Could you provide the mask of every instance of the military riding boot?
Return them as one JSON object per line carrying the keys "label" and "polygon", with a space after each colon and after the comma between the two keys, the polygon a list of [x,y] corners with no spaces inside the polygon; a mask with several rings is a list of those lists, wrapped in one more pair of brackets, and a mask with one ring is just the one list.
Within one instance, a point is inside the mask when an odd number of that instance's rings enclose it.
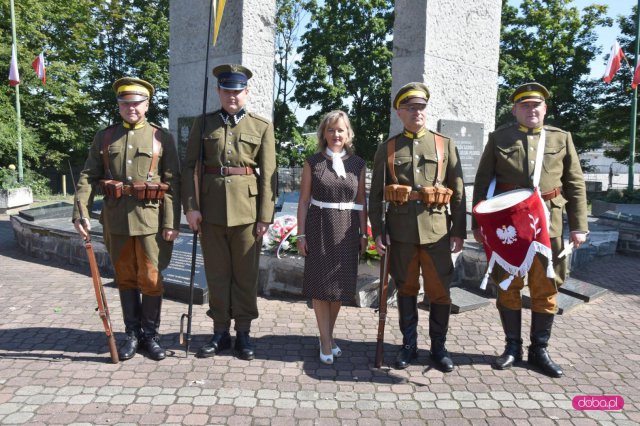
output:
{"label": "military riding boot", "polygon": [[162,296],[154,296],[142,295],[142,324],[144,335],[143,345],[146,350],[149,358],[158,361],[166,358],[165,350],[160,346],[158,333],[160,324],[160,320],[162,300]]}
{"label": "military riding boot", "polygon": [[199,349],[196,356],[200,358],[205,358],[212,357],[224,350],[231,348],[231,338],[228,329],[223,331],[215,331],[214,327],[214,333],[210,341]]}
{"label": "military riding boot", "polygon": [[140,295],[138,289],[119,290],[125,328],[126,340],[120,346],[118,350],[118,355],[120,360],[127,360],[133,358],[137,351],[139,343],[139,339],[142,337],[141,322],[141,308]]}
{"label": "military riding boot", "polygon": [[399,316],[399,326],[403,336],[403,344],[396,357],[395,366],[396,369],[404,369],[408,367],[413,360],[417,358],[417,329],[418,321],[417,296],[403,296],[397,295],[397,301]]}
{"label": "military riding boot", "polygon": [[504,352],[498,357],[493,364],[494,368],[501,370],[511,368],[514,363],[522,360],[522,348],[523,342],[521,336],[521,323],[522,311],[503,308],[498,308],[499,313],[503,329],[505,333],[505,341],[506,343]]}
{"label": "military riding boot", "polygon": [[237,357],[244,360],[253,360],[255,356],[254,353],[254,347],[250,340],[249,331],[237,331],[235,342],[235,352]]}
{"label": "military riding boot", "polygon": [[429,325],[429,333],[431,341],[431,346],[430,357],[435,363],[437,368],[444,372],[451,372],[454,368],[454,364],[448,352],[445,347],[446,338],[448,327],[451,305],[436,304],[432,303],[430,306]]}
{"label": "military riding boot", "polygon": [[551,335],[551,331],[554,318],[554,314],[548,314],[544,313],[532,312],[531,329],[530,337],[531,341],[528,352],[528,362],[538,367],[547,375],[551,377],[561,377],[563,373],[562,369],[551,360],[547,347]]}

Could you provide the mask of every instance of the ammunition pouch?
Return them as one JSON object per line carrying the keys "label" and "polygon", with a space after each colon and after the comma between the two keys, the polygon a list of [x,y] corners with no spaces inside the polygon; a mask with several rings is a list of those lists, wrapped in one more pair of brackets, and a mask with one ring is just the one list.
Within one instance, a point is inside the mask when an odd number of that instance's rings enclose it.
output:
{"label": "ammunition pouch", "polygon": [[169,190],[169,185],[165,183],[160,182],[156,183],[152,182],[145,182],[145,199],[150,200],[163,200],[165,193]]}
{"label": "ammunition pouch", "polygon": [[409,199],[409,195],[411,191],[411,187],[406,185],[393,184],[385,185],[385,200],[391,202],[395,204],[402,204],[406,203]]}
{"label": "ammunition pouch", "polygon": [[118,199],[122,197],[123,193],[123,182],[111,179],[100,179],[99,184],[105,197],[114,199]]}
{"label": "ammunition pouch", "polygon": [[145,200],[146,192],[146,187],[145,182],[133,182],[131,185],[131,190],[130,195],[137,199],[139,201],[143,201]]}
{"label": "ammunition pouch", "polygon": [[437,207],[449,204],[453,192],[451,189],[441,186],[435,187],[422,187],[417,191],[421,196],[423,203],[429,207]]}

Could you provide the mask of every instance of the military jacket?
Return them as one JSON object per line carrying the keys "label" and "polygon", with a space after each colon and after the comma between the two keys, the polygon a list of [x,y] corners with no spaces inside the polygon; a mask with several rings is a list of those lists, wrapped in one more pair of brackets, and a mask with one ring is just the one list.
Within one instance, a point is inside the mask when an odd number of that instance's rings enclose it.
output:
{"label": "military jacket", "polygon": [[[83,169],[80,174],[76,193],[82,207],[84,216],[88,218],[95,191],[99,186],[99,179],[111,178],[127,184],[146,181],[152,159],[154,127],[159,133],[162,147],[158,159],[157,170],[153,172],[152,182],[163,182],[169,184],[169,188],[162,201],[154,200],[138,200],[133,196],[123,195],[120,199],[106,198],[100,218],[105,233],[133,236],[148,235],[161,232],[163,228],[172,229],[179,229],[180,221],[180,168],[179,159],[173,137],[169,132],[152,123],[146,123],[137,129],[125,128],[123,124],[112,126],[114,130],[110,136],[113,142],[109,145],[109,167],[112,177],[106,177],[103,156],[103,145],[106,129],[99,131],[95,136]],[[76,205],[73,214],[74,220],[80,216]]]}
{"label": "military jacket", "polygon": [[[539,186],[542,194],[561,186],[562,194],[546,202],[551,214],[551,222],[549,232],[551,238],[562,236],[562,214],[566,205],[569,227],[570,231],[587,231],[587,205],[585,184],[578,156],[570,133],[552,126],[545,125],[545,143],[543,161]],[[479,164],[474,184],[473,205],[486,198],[491,179],[495,176],[497,183],[504,183],[526,188],[533,188],[533,176],[540,134],[515,123],[500,128],[490,134]],[[501,193],[497,189],[495,194]]]}
{"label": "military jacket", "polygon": [[[387,221],[387,231],[393,240],[409,243],[422,244],[435,243],[450,232],[451,235],[465,239],[466,235],[465,198],[461,164],[454,142],[443,135],[444,148],[443,170],[440,174],[443,185],[453,190],[449,210],[445,207],[428,207],[421,201],[410,201],[401,205],[390,204],[388,208]],[[413,190],[434,185],[436,179],[437,159],[434,132],[428,130],[425,135],[414,140],[402,134],[396,135],[394,167],[400,185],[410,185]],[[382,204],[385,184],[392,184],[387,164],[387,145],[390,139],[379,145],[374,158],[374,165],[369,200],[369,216],[374,238],[382,234]]]}
{"label": "military jacket", "polygon": [[[272,122],[252,113],[248,113],[235,125],[231,119],[227,126],[222,119],[220,110],[206,115],[204,137],[201,138],[202,116],[195,120],[189,138],[183,170],[182,197],[184,211],[200,210],[204,221],[217,225],[230,226],[244,225],[257,222],[272,223],[275,211],[276,165],[274,132]],[[203,173],[200,191],[200,207],[196,202],[194,176],[195,167],[200,154],[201,144],[204,144],[204,167],[252,167],[255,174],[222,176],[218,174]]]}

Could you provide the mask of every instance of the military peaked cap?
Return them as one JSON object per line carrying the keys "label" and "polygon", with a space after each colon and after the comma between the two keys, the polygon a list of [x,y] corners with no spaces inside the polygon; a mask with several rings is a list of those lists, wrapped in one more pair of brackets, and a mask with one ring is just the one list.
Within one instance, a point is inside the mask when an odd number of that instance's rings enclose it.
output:
{"label": "military peaked cap", "polygon": [[215,67],[212,71],[213,75],[217,78],[219,88],[231,90],[240,90],[246,88],[248,80],[252,77],[253,73],[247,68],[238,64],[223,64]]}
{"label": "military peaked cap", "polygon": [[130,77],[124,77],[115,81],[112,86],[116,94],[117,100],[121,102],[137,102],[150,99],[154,93],[154,87],[148,82],[141,79]]}
{"label": "military peaked cap", "polygon": [[398,109],[401,105],[410,104],[422,104],[426,105],[430,96],[429,90],[425,84],[418,82],[411,82],[401,87],[395,96],[393,102],[394,109]]}
{"label": "military peaked cap", "polygon": [[540,84],[536,82],[529,82],[531,83],[526,83],[517,87],[514,91],[510,98],[513,103],[532,102],[539,102],[544,101],[548,98],[550,94],[547,88]]}

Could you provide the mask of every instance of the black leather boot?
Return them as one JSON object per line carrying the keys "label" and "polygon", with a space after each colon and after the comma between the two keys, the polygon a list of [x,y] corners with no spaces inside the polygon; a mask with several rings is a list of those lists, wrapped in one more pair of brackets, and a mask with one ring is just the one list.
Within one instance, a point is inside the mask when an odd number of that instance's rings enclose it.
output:
{"label": "black leather boot", "polygon": [[142,336],[141,321],[141,304],[139,291],[135,289],[119,290],[125,328],[126,338],[119,347],[118,352],[119,359],[123,361],[133,358],[137,351],[139,344],[139,340]]}
{"label": "black leather boot", "polygon": [[154,296],[142,295],[142,324],[144,335],[143,344],[149,358],[158,361],[166,358],[166,352],[160,345],[158,332],[160,324],[160,320],[162,300],[162,296]]}
{"label": "black leather boot", "polygon": [[403,344],[398,353],[396,358],[395,365],[395,369],[406,369],[417,356],[417,329],[418,321],[417,296],[403,296],[397,295],[397,303],[399,314],[399,326],[403,336]]}
{"label": "black leather boot", "polygon": [[551,360],[547,347],[551,335],[551,331],[554,318],[554,314],[548,314],[544,313],[532,312],[531,329],[530,337],[531,341],[528,352],[528,362],[540,368],[548,376],[557,378],[562,376],[563,372],[561,368]]}
{"label": "black leather boot", "polygon": [[522,360],[523,352],[522,348],[523,342],[521,336],[521,323],[522,311],[503,308],[498,308],[499,313],[503,329],[505,333],[505,341],[506,343],[504,352],[494,361],[493,367],[500,370],[511,368],[514,363]]}
{"label": "black leather boot", "polygon": [[237,331],[235,342],[235,352],[237,357],[244,360],[253,360],[255,356],[254,353],[254,347],[250,340],[249,331]]}
{"label": "black leather boot", "polygon": [[430,357],[438,369],[444,372],[451,372],[454,368],[454,364],[448,352],[445,347],[446,338],[450,313],[451,305],[434,304],[430,304],[429,327],[429,332],[431,343]]}
{"label": "black leather boot", "polygon": [[224,350],[231,348],[231,338],[228,330],[223,331],[215,331],[210,341],[199,349],[196,356],[200,358],[205,358],[212,357]]}

